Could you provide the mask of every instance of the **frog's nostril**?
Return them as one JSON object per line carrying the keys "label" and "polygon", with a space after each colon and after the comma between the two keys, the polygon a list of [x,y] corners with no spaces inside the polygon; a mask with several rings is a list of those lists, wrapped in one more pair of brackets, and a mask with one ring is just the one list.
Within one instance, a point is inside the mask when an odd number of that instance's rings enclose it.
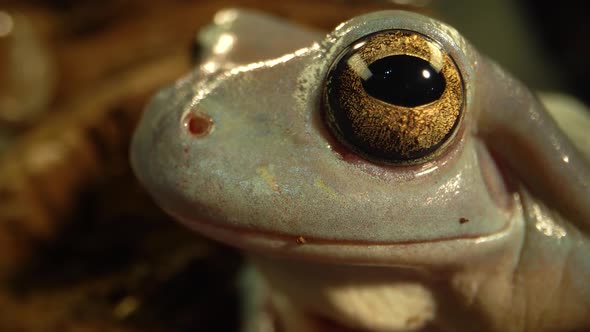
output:
{"label": "frog's nostril", "polygon": [[208,115],[202,112],[198,111],[188,113],[184,118],[183,123],[191,135],[195,137],[202,137],[208,135],[213,129],[214,123],[212,118]]}

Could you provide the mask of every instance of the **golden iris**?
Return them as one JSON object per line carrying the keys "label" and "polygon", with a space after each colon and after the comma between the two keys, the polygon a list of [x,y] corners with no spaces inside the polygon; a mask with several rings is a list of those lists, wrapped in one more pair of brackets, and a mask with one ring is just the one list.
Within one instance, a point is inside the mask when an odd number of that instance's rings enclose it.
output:
{"label": "golden iris", "polygon": [[334,63],[328,74],[324,96],[325,119],[334,134],[342,143],[367,159],[390,164],[414,164],[424,162],[437,156],[453,135],[461,117],[463,100],[463,86],[459,71],[451,57],[441,49],[440,45],[423,35],[405,30],[387,30],[365,36],[343,51]]}

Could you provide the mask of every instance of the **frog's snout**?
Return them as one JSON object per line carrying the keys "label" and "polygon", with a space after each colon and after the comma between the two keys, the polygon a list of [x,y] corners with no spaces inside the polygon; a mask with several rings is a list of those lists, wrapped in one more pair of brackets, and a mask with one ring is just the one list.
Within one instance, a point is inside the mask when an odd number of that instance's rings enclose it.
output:
{"label": "frog's snout", "polygon": [[213,118],[206,113],[198,110],[199,111],[192,111],[188,113],[183,117],[182,122],[185,129],[194,137],[198,138],[206,136],[212,132],[214,128],[214,123]]}

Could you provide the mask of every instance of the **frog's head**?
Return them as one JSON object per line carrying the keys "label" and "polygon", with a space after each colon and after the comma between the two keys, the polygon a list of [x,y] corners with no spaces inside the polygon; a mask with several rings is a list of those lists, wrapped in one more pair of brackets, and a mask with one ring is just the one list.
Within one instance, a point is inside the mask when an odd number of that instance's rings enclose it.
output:
{"label": "frog's head", "polygon": [[248,12],[226,11],[217,16],[217,24],[205,32],[201,39],[210,49],[201,65],[175,85],[160,92],[149,105],[133,139],[132,162],[137,175],[162,208],[188,226],[211,237],[248,250],[300,258],[364,264],[439,264],[472,259],[503,246],[518,231],[523,212],[517,189],[524,185],[575,221],[589,215],[588,207],[571,195],[564,199],[560,183],[577,195],[588,193],[588,178],[575,151],[527,90],[475,51],[453,28],[421,15],[397,11],[378,12],[351,19],[323,38],[318,33]]}

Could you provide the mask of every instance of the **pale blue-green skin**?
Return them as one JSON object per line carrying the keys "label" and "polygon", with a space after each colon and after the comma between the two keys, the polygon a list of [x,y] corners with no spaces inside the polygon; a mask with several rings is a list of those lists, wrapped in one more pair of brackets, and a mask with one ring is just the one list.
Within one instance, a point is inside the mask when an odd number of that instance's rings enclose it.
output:
{"label": "pale blue-green skin", "polygon": [[[423,321],[448,331],[561,331],[590,328],[590,197],[589,136],[580,131],[590,126],[587,114],[576,113],[576,123],[587,121],[589,126],[576,126],[571,132],[580,150],[576,149],[529,90],[488,59],[478,54],[454,29],[430,18],[402,11],[385,11],[358,17],[339,26],[327,36],[256,13],[232,10],[219,13],[214,23],[199,38],[208,49],[201,65],[173,86],[161,91],[151,102],[133,138],[131,158],[137,176],[163,209],[198,232],[251,252],[272,286],[287,297],[295,306],[350,326],[381,330],[412,330],[408,317],[375,324],[370,316],[350,317],[345,304],[326,301],[328,290],[342,284],[362,289],[402,278],[413,279],[431,293],[436,309]],[[358,158],[345,158],[330,145],[334,141],[320,117],[325,74],[341,52],[361,37],[385,29],[412,30],[434,39],[453,58],[463,78],[465,103],[458,131],[444,152],[432,160],[417,166],[383,166]],[[185,125],[186,116],[196,113],[209,115],[214,123],[210,133],[196,138]],[[496,164],[501,162],[504,176]]]}

